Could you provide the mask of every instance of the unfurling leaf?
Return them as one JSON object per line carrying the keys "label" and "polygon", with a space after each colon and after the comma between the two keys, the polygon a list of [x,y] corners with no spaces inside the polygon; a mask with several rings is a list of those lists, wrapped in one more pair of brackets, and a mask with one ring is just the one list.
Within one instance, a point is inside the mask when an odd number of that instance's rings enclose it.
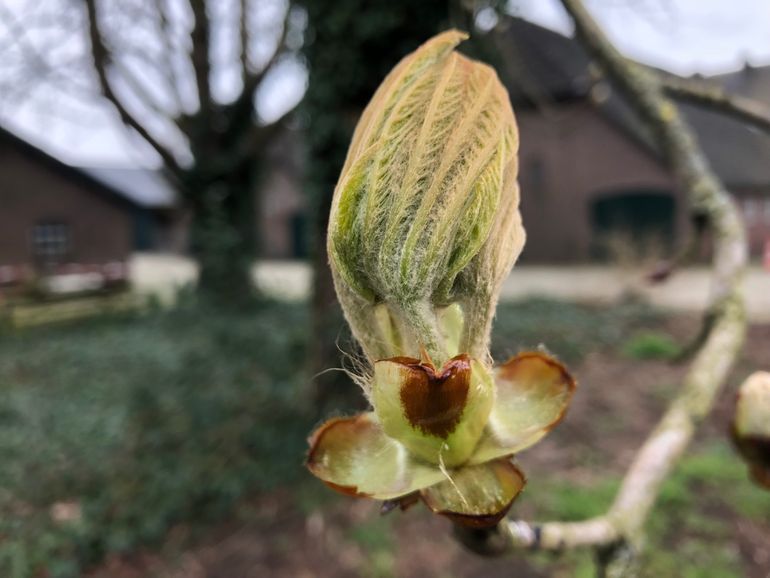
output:
{"label": "unfurling leaf", "polygon": [[326,422],[311,437],[307,465],[313,474],[341,493],[384,500],[383,511],[410,506],[419,498],[434,512],[471,527],[493,526],[504,516],[527,482],[512,460],[514,454],[536,443],[561,420],[571,400],[576,383],[559,361],[540,353],[523,353],[493,371],[487,343],[500,287],[522,249],[525,236],[518,207],[517,162],[518,135],[509,97],[492,68],[459,55],[454,49],[467,35],[454,30],[439,34],[402,60],[383,82],[360,118],[334,195],[327,238],[329,258],[337,292],[346,317],[370,364],[360,381],[374,411]]}
{"label": "unfurling leaf", "polygon": [[760,485],[770,489],[770,372],[755,372],[741,386],[737,397],[734,421],[732,425],[732,437],[735,445],[743,457],[748,462],[753,479]]}
{"label": "unfurling leaf", "polygon": [[467,58],[453,50],[467,35],[453,30],[436,36],[400,62],[380,86],[359,121],[334,196],[328,232],[328,252],[342,306],[355,334],[372,359],[402,355],[419,356],[419,337],[402,330],[402,342],[382,355],[371,354],[372,327],[360,310],[383,302],[402,329],[410,325],[409,311],[422,304],[431,307],[475,299],[496,300],[500,284],[523,247],[524,233],[518,209],[517,164],[518,134],[508,94],[491,67]]}

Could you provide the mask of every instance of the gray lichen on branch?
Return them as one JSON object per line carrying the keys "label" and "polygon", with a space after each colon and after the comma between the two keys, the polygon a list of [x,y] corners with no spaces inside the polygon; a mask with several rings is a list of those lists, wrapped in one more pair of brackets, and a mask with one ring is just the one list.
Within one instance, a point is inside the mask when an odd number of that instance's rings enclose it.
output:
{"label": "gray lichen on branch", "polygon": [[[551,522],[540,524],[504,520],[494,529],[483,531],[456,530],[458,538],[476,553],[496,555],[522,548],[553,550],[581,547],[604,547],[615,544],[628,544],[634,547],[641,541],[644,524],[664,482],[688,446],[698,424],[711,410],[716,396],[737,356],[744,339],[746,324],[741,286],[747,258],[745,231],[737,210],[729,195],[710,167],[692,131],[680,114],[676,105],[667,95],[667,88],[658,75],[621,55],[609,41],[579,0],[560,0],[574,21],[577,36],[619,92],[623,94],[642,120],[651,128],[669,166],[679,183],[688,193],[692,208],[706,215],[712,227],[714,236],[713,275],[713,325],[696,354],[684,380],[682,387],[657,425],[638,451],[608,512],[596,518],[572,523]],[[609,575],[611,568],[624,568],[616,547],[602,559],[601,573]]]}

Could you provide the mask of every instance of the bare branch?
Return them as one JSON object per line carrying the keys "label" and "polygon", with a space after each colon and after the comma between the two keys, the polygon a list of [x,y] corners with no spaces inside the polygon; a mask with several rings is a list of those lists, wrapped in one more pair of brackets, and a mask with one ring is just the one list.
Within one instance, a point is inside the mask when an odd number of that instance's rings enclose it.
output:
{"label": "bare branch", "polygon": [[268,125],[262,125],[252,122],[241,134],[240,139],[236,140],[227,150],[227,155],[219,155],[208,159],[207,167],[213,175],[226,175],[245,163],[257,161],[268,143],[272,142],[285,125],[285,120],[294,112],[290,110],[277,120]]}
{"label": "bare branch", "polygon": [[249,53],[250,39],[248,20],[250,2],[247,0],[240,0],[240,26],[241,70],[242,82],[245,87],[251,68]]}
{"label": "bare branch", "polygon": [[496,554],[521,547],[557,550],[585,546],[607,546],[618,543],[635,543],[639,540],[645,521],[659,494],[662,485],[687,447],[699,422],[712,408],[717,394],[736,358],[744,337],[746,325],[741,287],[747,256],[745,233],[735,205],[709,166],[695,139],[693,132],[682,118],[675,104],[667,97],[657,76],[642,66],[623,57],[608,40],[579,0],[560,0],[574,20],[578,37],[617,88],[652,129],[672,170],[689,195],[693,207],[707,216],[714,231],[713,281],[715,288],[715,299],[711,306],[714,322],[685,377],[683,387],[637,454],[625,476],[614,503],[605,515],[581,522],[534,525],[524,522],[503,522],[491,531],[459,531],[461,541],[479,553]]}
{"label": "bare branch", "polygon": [[116,70],[120,73],[121,78],[126,82],[126,84],[147,109],[159,116],[163,117],[169,121],[173,122],[173,114],[164,108],[150,92],[142,81],[119,59],[113,59],[112,64]]}
{"label": "bare branch", "polygon": [[102,38],[98,23],[98,15],[96,5],[96,0],[86,0],[85,4],[87,9],[88,25],[88,31],[91,44],[95,68],[101,89],[105,97],[111,102],[118,112],[123,122],[137,132],[147,143],[151,145],[161,157],[168,170],[176,176],[181,175],[183,171],[177,162],[172,152],[162,145],[135,117],[125,106],[114,90],[108,74],[108,66],[110,62],[109,52]]}
{"label": "bare branch", "polygon": [[283,49],[288,31],[288,19],[289,15],[287,11],[283,24],[282,31],[274,50],[272,54],[259,71],[249,71],[245,79],[242,92],[238,99],[233,103],[230,113],[230,126],[233,127],[241,126],[249,121],[253,108],[253,101],[255,93],[266,75],[275,64],[283,53]]}
{"label": "bare branch", "polygon": [[253,71],[250,73],[251,91],[255,89],[264,77],[267,72],[273,67],[281,56],[282,56],[289,28],[288,22],[289,18],[289,12],[287,11],[282,23],[281,33],[278,38],[273,52],[266,62],[262,65],[258,71]]}
{"label": "bare branch", "polygon": [[551,522],[543,524],[533,524],[523,521],[515,521],[505,520],[491,529],[470,529],[459,525],[455,527],[455,536],[468,548],[479,555],[490,556],[500,556],[514,550],[543,550],[558,551],[568,548],[608,545],[618,541],[620,537],[617,529],[606,515],[588,520],[577,522]]}
{"label": "bare branch", "polygon": [[262,151],[267,143],[271,142],[284,126],[286,121],[294,111],[288,110],[279,118],[267,125],[261,125],[254,123],[250,130],[243,137],[236,148],[236,155],[241,158],[252,157]]}
{"label": "bare branch", "polygon": [[170,93],[170,98],[176,110],[181,108],[177,87],[173,82],[170,72],[166,66],[165,58],[158,58],[158,55],[144,49],[137,47],[123,46],[120,50],[120,55],[127,61],[133,60],[145,67],[149,70],[153,70],[161,79],[165,81]]}
{"label": "bare branch", "polygon": [[206,0],[190,0],[190,4],[194,18],[194,24],[191,32],[192,50],[192,60],[200,106],[200,110],[205,116],[211,108],[212,103],[210,87],[211,70],[210,53],[210,36],[209,23],[206,11]]}
{"label": "bare branch", "polygon": [[666,93],[677,100],[702,105],[729,115],[764,132],[770,132],[770,110],[760,102],[727,92],[715,84],[676,77],[672,75],[661,75],[661,84]]}
{"label": "bare branch", "polygon": [[170,22],[167,12],[167,3],[161,0],[155,3],[159,32],[159,36],[163,43],[163,66],[166,72],[166,80],[178,110],[182,112],[184,108],[179,79],[175,68],[173,56],[175,49],[174,43],[172,39],[172,34]]}

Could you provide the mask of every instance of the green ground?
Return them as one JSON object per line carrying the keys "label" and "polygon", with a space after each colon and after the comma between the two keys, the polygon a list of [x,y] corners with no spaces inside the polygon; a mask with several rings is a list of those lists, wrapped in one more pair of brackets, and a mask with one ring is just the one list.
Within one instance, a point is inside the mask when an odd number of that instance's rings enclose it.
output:
{"label": "green ground", "polygon": [[[314,567],[316,576],[464,576],[479,571],[450,561],[456,552],[420,566],[420,555],[397,538],[435,523],[422,509],[386,518],[360,513],[357,500],[339,499],[307,477],[301,465],[306,435],[318,419],[308,402],[309,381],[304,363],[308,318],[304,306],[271,304],[231,313],[216,313],[187,303],[172,311],[120,316],[0,334],[0,575],[11,578],[80,576],[83,568],[139,550],[166,552],[170,528],[186,528],[183,549],[193,554],[234,523],[242,534],[251,535],[265,553],[274,576],[299,575],[286,544],[320,514],[340,532],[340,547],[359,554],[349,574],[337,556]],[[680,330],[671,319],[636,305],[596,309],[536,300],[500,307],[494,341],[496,359],[542,343],[574,367],[584,385],[567,421],[542,448],[523,460],[532,481],[516,513],[526,517],[577,519],[600,512],[609,503],[628,455],[654,421],[677,379],[678,371],[663,360],[674,355],[692,324]],[[752,574],[751,543],[735,537],[739,529],[768,531],[770,495],[754,488],[720,433],[722,416],[707,431],[667,485],[650,526],[650,543],[645,560],[645,575],[720,578]],[[522,576],[589,576],[591,561],[587,553],[558,557],[540,555],[516,560]],[[53,520],[70,504],[82,512],[69,521]],[[770,361],[749,353],[741,372]],[[236,564],[230,553],[226,563],[209,554],[210,565]],[[498,569],[499,561],[489,566],[489,576],[508,575]],[[275,504],[285,504],[273,519],[268,513]],[[103,576],[134,576],[111,569]],[[469,565],[486,563],[461,557]]]}
{"label": "green ground", "polygon": [[[313,424],[300,395],[306,314],[301,308],[277,306],[217,315],[191,306],[153,315],[108,318],[59,327],[33,329],[0,336],[0,537],[0,575],[12,578],[30,575],[30,568],[49,567],[52,576],[78,575],[79,564],[96,561],[106,552],[130,550],[141,543],[159,540],[176,520],[211,518],[225,512],[238,497],[297,476],[307,429]],[[49,522],[50,505],[75,500],[82,504],[83,522],[58,526]]]}

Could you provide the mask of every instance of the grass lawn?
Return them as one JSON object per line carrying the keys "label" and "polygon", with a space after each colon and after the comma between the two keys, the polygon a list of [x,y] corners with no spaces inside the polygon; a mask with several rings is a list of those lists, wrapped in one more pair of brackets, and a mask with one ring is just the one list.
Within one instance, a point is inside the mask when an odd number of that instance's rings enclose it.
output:
{"label": "grass lawn", "polygon": [[[0,335],[0,575],[10,578],[29,576],[36,569],[47,566],[52,576],[79,576],[80,566],[98,560],[107,552],[128,551],[143,543],[158,541],[177,520],[203,520],[225,512],[243,493],[261,490],[298,476],[306,432],[313,424],[302,398],[306,313],[301,307],[275,305],[236,313],[215,313],[191,306],[152,315],[115,317]],[[50,519],[52,505],[75,503],[82,512],[79,520],[57,523]]]}
{"label": "grass lawn", "polygon": [[[32,576],[73,577],[98,563],[90,577],[171,576],[191,560],[214,576],[416,576],[590,576],[590,554],[519,556],[501,561],[479,560],[454,545],[446,522],[418,509],[381,518],[370,502],[337,497],[306,474],[302,467],[306,436],[320,417],[304,396],[310,382],[305,363],[309,319],[303,305],[271,304],[223,314],[184,303],[177,310],[105,318],[0,334],[0,574],[12,578]],[[678,383],[683,369],[668,362],[695,326],[636,305],[598,309],[540,300],[500,306],[493,343],[495,359],[542,344],[573,367],[582,385],[567,419],[546,441],[520,457],[531,481],[513,514],[530,519],[577,519],[600,512],[610,502],[628,460]],[[754,488],[722,435],[729,416],[730,397],[728,393],[701,432],[694,448],[666,486],[649,528],[650,541],[644,558],[643,575],[718,578],[767,575],[770,563],[760,558],[770,532],[770,494]],[[770,333],[765,327],[755,334],[731,385],[756,366],[770,366],[767,349]],[[360,395],[351,382],[351,399]]]}

